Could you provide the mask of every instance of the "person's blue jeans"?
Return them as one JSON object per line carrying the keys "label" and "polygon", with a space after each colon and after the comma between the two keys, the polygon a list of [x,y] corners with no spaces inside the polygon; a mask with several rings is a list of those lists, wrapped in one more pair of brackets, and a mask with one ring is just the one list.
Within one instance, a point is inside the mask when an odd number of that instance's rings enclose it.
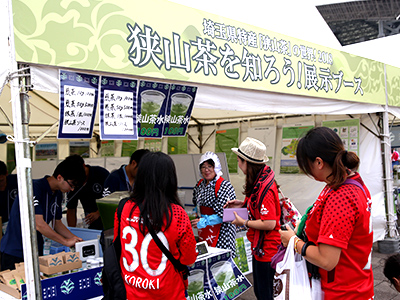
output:
{"label": "person's blue jeans", "polygon": [[252,262],[253,270],[253,287],[255,295],[258,300],[274,300],[273,293],[273,283],[275,271],[271,266],[271,262],[262,262],[255,260],[254,255]]}

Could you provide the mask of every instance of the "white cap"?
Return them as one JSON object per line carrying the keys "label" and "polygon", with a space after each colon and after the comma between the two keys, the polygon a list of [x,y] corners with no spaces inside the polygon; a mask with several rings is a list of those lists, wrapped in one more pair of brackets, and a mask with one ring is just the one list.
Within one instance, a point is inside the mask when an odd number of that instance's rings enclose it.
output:
{"label": "white cap", "polygon": [[200,169],[201,164],[210,159],[214,161],[214,170],[216,174],[216,179],[223,175],[222,170],[221,164],[219,159],[217,155],[214,153],[210,151],[207,152],[201,156],[199,163],[199,173],[201,177],[203,177]]}

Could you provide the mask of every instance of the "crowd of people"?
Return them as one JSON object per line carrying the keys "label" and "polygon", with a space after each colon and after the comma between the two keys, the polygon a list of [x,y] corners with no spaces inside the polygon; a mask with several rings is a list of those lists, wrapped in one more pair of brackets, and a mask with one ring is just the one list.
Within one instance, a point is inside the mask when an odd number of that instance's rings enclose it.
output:
{"label": "crowd of people", "polygon": [[[198,228],[198,241],[205,241],[210,246],[230,250],[234,258],[236,254],[236,231],[238,227],[247,229],[247,237],[251,244],[254,291],[257,299],[274,299],[273,285],[275,270],[271,265],[271,260],[277,252],[280,244],[287,247],[290,239],[295,238],[293,251],[304,257],[307,262],[312,277],[320,278],[324,299],[373,299],[374,295],[371,256],[373,237],[371,217],[371,196],[360,175],[356,172],[361,162],[354,152],[346,151],[342,141],[334,131],[325,127],[315,127],[297,142],[296,158],[300,170],[309,177],[326,184],[317,199],[307,210],[300,224],[294,229],[280,225],[281,210],[275,173],[267,164],[266,146],[259,140],[248,137],[236,148],[231,149],[237,156],[238,166],[245,176],[242,194],[245,199],[239,200],[231,183],[223,178],[220,160],[214,152],[207,152],[201,156],[197,169],[202,178],[193,186],[193,203],[198,218],[190,220],[177,196],[178,185],[175,164],[167,154],[140,149],[134,152],[129,163],[110,173],[104,168],[87,165],[81,157],[75,155],[68,157],[57,166],[52,175],[33,181],[34,203],[39,254],[43,253],[43,236],[67,246],[72,246],[81,239],[69,231],[61,221],[61,209],[62,193],[67,193],[67,221],[69,226],[77,226],[77,204],[81,202],[89,228],[102,229],[101,219],[95,201],[115,191],[129,191],[130,195],[122,211],[121,220],[115,213],[114,236],[121,236],[122,251],[120,262],[128,299],[185,299],[185,282],[172,263],[162,253],[156,244],[150,244],[152,237],[150,232],[154,230],[164,245],[181,264],[192,265],[196,259],[196,240],[192,228]],[[1,244],[1,269],[12,269],[14,264],[23,260],[23,254],[16,179],[2,170],[5,166],[0,163],[0,180],[1,212],[3,223],[7,224]],[[400,266],[400,256],[393,256],[385,268],[385,275],[400,292],[400,271],[392,266]],[[236,208],[247,207],[248,217],[244,219],[235,212],[235,219],[231,222],[223,222],[224,208]],[[151,277],[158,287],[155,291],[138,284]]]}

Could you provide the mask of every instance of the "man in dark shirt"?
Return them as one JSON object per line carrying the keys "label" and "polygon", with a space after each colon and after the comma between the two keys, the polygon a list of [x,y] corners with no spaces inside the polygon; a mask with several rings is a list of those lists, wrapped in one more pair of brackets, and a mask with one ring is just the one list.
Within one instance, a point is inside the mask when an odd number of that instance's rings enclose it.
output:
{"label": "man in dark shirt", "polygon": [[103,198],[116,191],[127,191],[131,192],[133,190],[133,186],[137,171],[137,168],[141,159],[144,155],[150,151],[146,149],[139,149],[134,152],[131,156],[130,161],[128,165],[122,165],[119,169],[112,172],[107,178],[104,184]]}
{"label": "man in dark shirt", "polygon": [[103,226],[97,206],[96,199],[102,198],[104,182],[110,173],[105,168],[98,166],[85,165],[83,158],[78,155],[73,155],[66,158],[66,160],[78,160],[84,167],[86,176],[86,180],[83,186],[69,193],[67,197],[67,222],[69,227],[76,227],[77,221],[77,211],[78,201],[80,201],[84,210],[85,216],[85,222],[89,225],[89,229],[103,230]]}
{"label": "man in dark shirt", "polygon": [[[82,241],[82,239],[71,233],[61,221],[62,215],[62,207],[63,193],[67,193],[82,185],[85,179],[85,173],[82,164],[71,162],[64,160],[55,169],[52,176],[46,176],[40,179],[33,180],[33,193],[34,197],[32,200],[34,205],[38,247],[39,255],[43,255],[44,241],[44,236],[65,246],[70,247],[74,246],[76,242]],[[1,270],[15,269],[15,264],[24,261],[19,201],[17,197],[12,207],[8,226],[0,246],[1,256]]]}
{"label": "man in dark shirt", "polygon": [[2,161],[0,161],[0,214],[2,218],[3,228],[3,233],[5,233],[5,229],[8,223],[10,212],[14,201],[18,194],[18,188],[17,175],[9,174],[7,168],[6,164]]}

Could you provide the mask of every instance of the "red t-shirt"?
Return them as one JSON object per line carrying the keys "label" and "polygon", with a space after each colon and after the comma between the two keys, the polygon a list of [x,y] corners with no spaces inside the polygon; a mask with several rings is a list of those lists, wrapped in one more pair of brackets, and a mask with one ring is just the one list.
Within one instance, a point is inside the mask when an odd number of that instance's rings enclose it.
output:
{"label": "red t-shirt", "polygon": [[371,264],[371,257],[373,240],[373,236],[371,216],[371,196],[358,173],[350,178],[356,180],[363,186],[366,194],[358,187],[353,184],[347,184],[340,186],[337,191],[333,191],[327,185],[323,190],[314,204],[306,222],[306,234],[309,240],[317,244],[321,243],[341,248],[341,253],[339,261],[337,265],[332,271],[328,272],[320,268],[322,289],[325,294],[325,300],[334,299],[372,299],[374,294],[373,285],[373,274]]}
{"label": "red t-shirt", "polygon": [[391,154],[391,158],[393,162],[398,160],[399,158],[399,153],[397,151],[393,151],[392,156]]}
{"label": "red t-shirt", "polygon": [[[147,235],[143,236],[139,229],[139,210],[137,207],[131,216],[130,212],[134,204],[133,201],[127,201],[122,212],[120,232],[122,251],[120,263],[123,277],[127,293],[127,299],[164,299],[185,300],[185,290],[184,283],[181,276],[175,269],[171,262],[162,252],[152,238],[151,234],[146,231]],[[163,229],[158,235],[160,239],[175,258],[179,260],[182,264],[189,265],[193,264],[197,258],[196,247],[196,243],[189,219],[187,214],[182,207],[172,204],[172,211],[173,216],[171,224],[167,230]],[[118,220],[115,214],[114,236],[117,236]]]}
{"label": "red t-shirt", "polygon": [[[279,197],[277,187],[275,181],[266,194],[263,200],[260,212],[261,220],[275,220],[276,224],[275,229],[270,231],[266,231],[263,243],[264,256],[260,257],[256,255],[252,257],[258,261],[270,262],[272,257],[277,253],[277,248],[281,241],[279,232],[277,231],[280,229],[280,225],[279,221],[281,212],[280,207]],[[254,248],[256,242],[254,239],[256,229],[249,228],[247,234],[247,238],[251,243],[251,247]],[[252,215],[255,216],[255,212],[252,209],[250,205],[247,205],[248,210],[249,214],[249,219],[252,220]],[[248,197],[246,197],[245,202],[250,203]],[[261,189],[259,192],[260,196],[262,194]]]}

